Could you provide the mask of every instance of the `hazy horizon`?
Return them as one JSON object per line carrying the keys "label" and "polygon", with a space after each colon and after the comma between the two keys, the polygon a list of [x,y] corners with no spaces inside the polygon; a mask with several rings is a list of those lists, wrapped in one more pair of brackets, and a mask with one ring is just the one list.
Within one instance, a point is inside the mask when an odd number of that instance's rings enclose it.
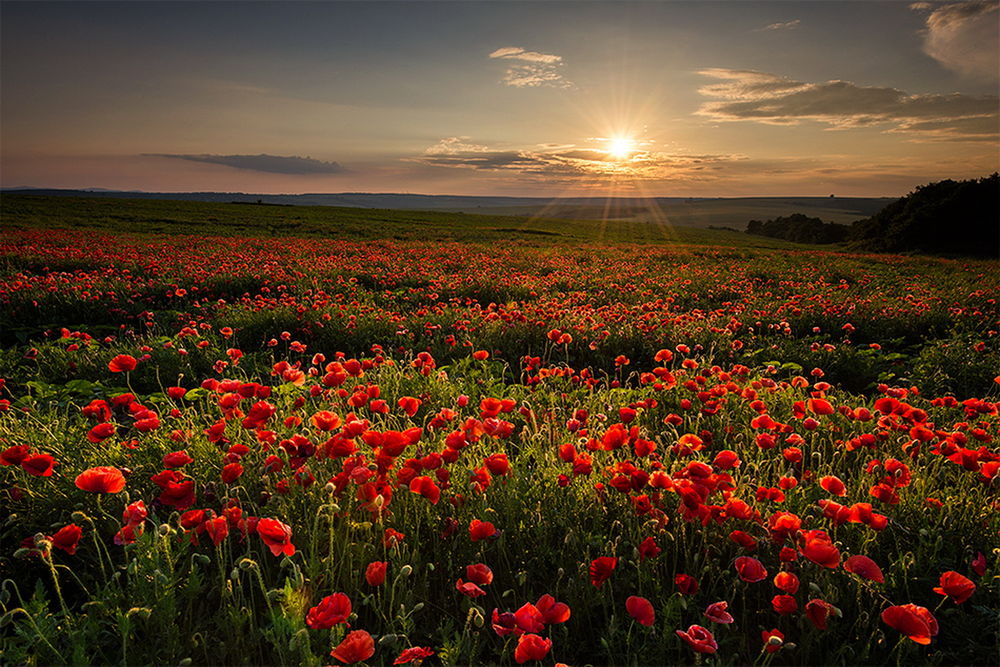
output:
{"label": "hazy horizon", "polygon": [[999,1],[959,2],[622,2],[126,3],[2,2],[0,54],[0,186],[14,187],[268,194],[329,194],[352,193],[504,197],[896,197],[932,180],[979,178],[1000,170]]}

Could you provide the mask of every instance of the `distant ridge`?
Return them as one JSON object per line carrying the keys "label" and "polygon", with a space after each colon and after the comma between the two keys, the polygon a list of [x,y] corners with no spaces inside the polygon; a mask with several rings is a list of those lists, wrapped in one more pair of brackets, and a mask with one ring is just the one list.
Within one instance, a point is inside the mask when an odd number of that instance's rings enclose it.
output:
{"label": "distant ridge", "polygon": [[103,198],[148,199],[254,204],[349,207],[357,208],[455,212],[571,219],[622,219],[664,221],[680,225],[701,227],[720,225],[742,230],[748,220],[757,217],[770,217],[797,212],[808,213],[829,222],[847,223],[870,216],[885,206],[893,198],[821,197],[664,197],[568,197],[560,198],[493,196],[433,195],[393,193],[347,193],[257,194],[237,192],[170,192],[119,191],[103,189],[21,188],[0,189],[1,194]]}

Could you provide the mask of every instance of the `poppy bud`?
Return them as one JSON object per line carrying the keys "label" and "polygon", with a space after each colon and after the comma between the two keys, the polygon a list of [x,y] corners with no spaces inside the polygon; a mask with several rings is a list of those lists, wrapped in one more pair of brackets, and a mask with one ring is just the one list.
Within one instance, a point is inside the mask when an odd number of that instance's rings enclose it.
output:
{"label": "poppy bud", "polygon": [[400,568],[400,576],[404,578],[410,576],[413,570],[412,566],[407,564]]}

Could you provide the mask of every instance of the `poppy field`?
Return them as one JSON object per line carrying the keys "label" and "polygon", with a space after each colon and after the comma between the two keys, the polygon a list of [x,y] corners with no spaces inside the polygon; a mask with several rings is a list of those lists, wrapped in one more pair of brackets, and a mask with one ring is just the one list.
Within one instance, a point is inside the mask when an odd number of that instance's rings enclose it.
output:
{"label": "poppy field", "polygon": [[400,237],[387,222],[373,238],[189,233],[127,234],[108,223],[87,228],[21,227],[0,234],[0,636],[5,664],[614,664],[996,664],[1000,606],[1000,275],[996,262],[815,251],[795,246],[549,238],[540,232],[479,241]]}

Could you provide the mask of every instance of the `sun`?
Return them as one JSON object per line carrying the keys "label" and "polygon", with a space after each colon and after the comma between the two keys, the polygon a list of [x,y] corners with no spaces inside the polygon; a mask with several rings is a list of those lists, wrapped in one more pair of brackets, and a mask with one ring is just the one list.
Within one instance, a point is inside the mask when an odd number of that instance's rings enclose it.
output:
{"label": "sun", "polygon": [[610,157],[616,160],[624,160],[631,156],[635,149],[635,140],[630,137],[624,136],[612,136],[608,141],[607,152]]}

